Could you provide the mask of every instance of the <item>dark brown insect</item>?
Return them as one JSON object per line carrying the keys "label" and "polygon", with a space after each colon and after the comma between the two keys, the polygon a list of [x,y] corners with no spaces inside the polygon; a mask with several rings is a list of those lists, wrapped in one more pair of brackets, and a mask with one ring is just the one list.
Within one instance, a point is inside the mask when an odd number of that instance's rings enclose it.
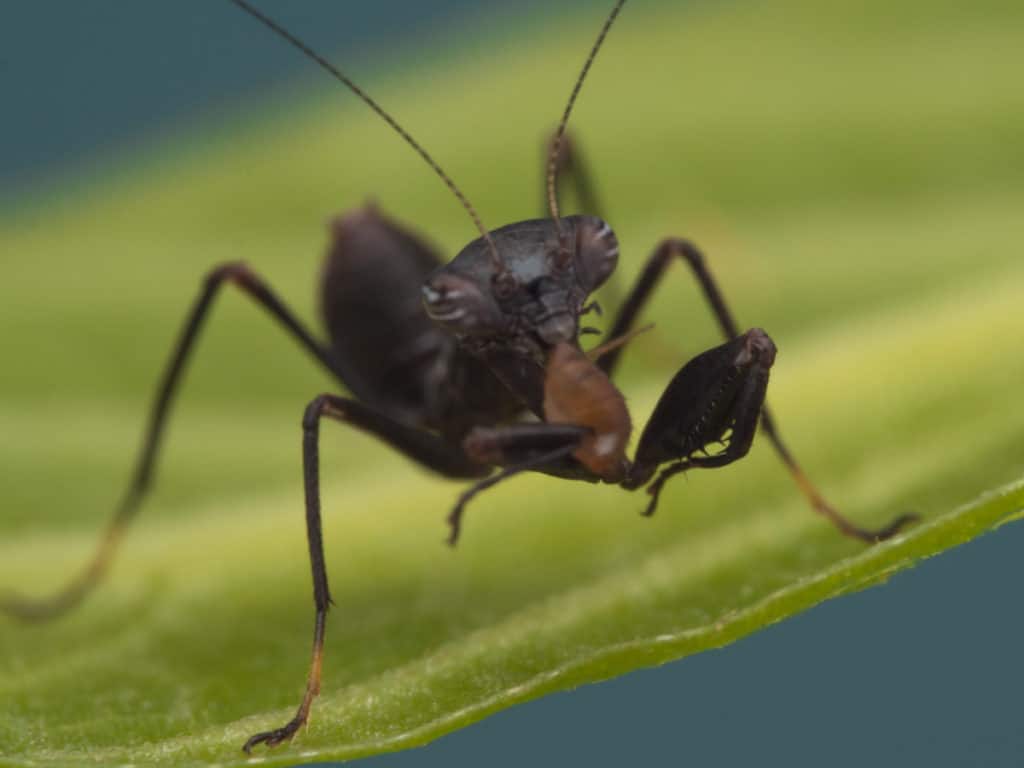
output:
{"label": "dark brown insect", "polygon": [[[449,514],[451,544],[457,540],[466,503],[476,494],[512,474],[528,471],[649,491],[647,514],[652,514],[666,479],[689,469],[726,466],[747,454],[759,423],[811,505],[846,534],[870,543],[889,537],[913,518],[904,514],[879,531],[858,528],[825,502],[783,443],[764,399],[777,349],[768,334],[757,328],[740,333],[698,249],[686,240],[666,238],[656,248],[612,323],[609,343],[587,355],[580,349],[581,318],[597,307],[588,297],[614,273],[620,246],[609,224],[597,214],[593,192],[578,152],[563,138],[569,115],[588,70],[625,0],[617,1],[588,56],[550,146],[545,197],[550,216],[487,230],[455,184],[394,119],[336,68],[244,0],[232,1],[344,83],[402,136],[440,176],[467,210],[481,234],[446,264],[416,236],[370,205],[336,218],[321,282],[321,313],[329,340],[317,340],[259,277],[241,263],[222,264],[208,274],[162,378],[132,481],[93,560],[65,589],[48,599],[3,598],[0,608],[24,619],[52,618],[75,606],[100,580],[149,487],[167,417],[183,371],[212,302],[223,284],[232,284],[257,302],[353,395],[320,394],[306,406],[302,424],[306,520],[316,609],[312,660],[305,693],[294,717],[278,729],[253,735],[243,749],[286,742],[305,723],[320,686],[326,615],[331,602],[321,536],[318,442],[320,422],[325,417],[368,432],[420,465],[445,477],[475,481]],[[611,378],[634,323],[669,263],[679,257],[694,272],[726,341],[688,361],[670,381],[640,437],[634,459],[625,454],[632,423],[623,398]],[[560,216],[557,195],[558,171],[573,179],[591,215]]]}

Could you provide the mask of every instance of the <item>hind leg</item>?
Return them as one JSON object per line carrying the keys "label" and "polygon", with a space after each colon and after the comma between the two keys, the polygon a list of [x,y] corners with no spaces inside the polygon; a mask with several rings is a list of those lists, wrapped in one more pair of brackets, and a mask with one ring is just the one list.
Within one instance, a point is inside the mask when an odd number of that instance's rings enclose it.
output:
{"label": "hind leg", "polygon": [[329,371],[337,375],[337,369],[330,351],[309,332],[294,314],[258,276],[242,263],[229,263],[218,266],[209,272],[188,316],[168,362],[150,410],[148,422],[131,480],[91,562],[61,590],[47,598],[30,598],[14,595],[0,596],[0,609],[27,621],[53,618],[66,612],[79,603],[101,581],[129,525],[138,513],[142,501],[150,488],[168,418],[190,356],[218,292],[226,284],[235,286],[265,309],[275,321],[285,329],[300,346]]}

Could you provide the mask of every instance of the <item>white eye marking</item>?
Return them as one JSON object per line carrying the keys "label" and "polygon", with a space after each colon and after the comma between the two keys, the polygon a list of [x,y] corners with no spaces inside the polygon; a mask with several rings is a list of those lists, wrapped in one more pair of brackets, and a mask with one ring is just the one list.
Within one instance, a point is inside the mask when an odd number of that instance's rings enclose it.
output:
{"label": "white eye marking", "polygon": [[441,300],[442,294],[429,285],[424,285],[422,288],[422,293],[425,301],[432,304],[436,303]]}
{"label": "white eye marking", "polygon": [[606,252],[608,257],[618,257],[619,253],[619,249],[617,245],[616,247],[610,249]]}
{"label": "white eye marking", "polygon": [[457,320],[466,315],[466,309],[462,307],[458,307],[445,314],[433,314],[432,317],[437,320],[444,321],[452,321]]}
{"label": "white eye marking", "polygon": [[603,238],[612,232],[607,222],[602,222],[602,227],[597,233],[597,237]]}

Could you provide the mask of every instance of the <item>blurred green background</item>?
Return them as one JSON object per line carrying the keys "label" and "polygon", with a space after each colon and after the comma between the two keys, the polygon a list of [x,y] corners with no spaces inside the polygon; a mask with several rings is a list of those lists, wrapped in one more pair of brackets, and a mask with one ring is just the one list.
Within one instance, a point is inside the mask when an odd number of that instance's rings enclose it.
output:
{"label": "blurred green background", "polygon": [[[612,35],[572,118],[623,246],[623,286],[661,235],[686,234],[704,246],[743,324],[765,326],[781,347],[775,379],[784,431],[811,469],[866,491],[852,494],[880,521],[889,511],[873,495],[927,512],[947,509],[1021,473],[1021,411],[1005,398],[1022,381],[1021,314],[1008,311],[1024,293],[1023,236],[1024,10],[1017,2],[935,3],[673,3],[632,1]],[[0,236],[0,440],[3,549],[9,564],[39,545],[71,553],[47,584],[78,561],[124,483],[153,386],[201,274],[220,260],[245,258],[313,323],[312,293],[328,216],[372,197],[452,254],[474,234],[464,214],[425,167],[366,110],[229,7],[99,4],[82,18],[65,19],[66,4],[52,3],[49,23],[4,24],[23,47],[3,46],[26,105],[11,111],[9,156],[28,156],[33,142],[50,150],[6,164]],[[295,9],[265,5],[337,60],[390,109],[458,181],[490,226],[538,214],[542,134],[554,123],[607,4],[507,8],[453,3],[397,24],[408,5],[379,3],[381,18],[355,17],[338,3]],[[220,301],[183,392],[144,526],[216,525],[220,512],[299,499],[298,415],[310,396],[332,386],[246,301],[227,295]],[[650,312],[658,334],[630,351],[622,386],[646,404],[686,356],[715,342],[715,329],[688,278],[673,272]],[[366,441],[326,427],[324,473],[337,500],[349,489],[372,516],[374,489],[418,473]],[[635,499],[619,496],[597,508],[595,543],[615,542],[612,559],[654,546],[666,528],[634,530]],[[511,484],[502,507],[476,510],[466,536],[516,534],[540,552],[579,516],[522,531],[508,517],[518,498]],[[668,530],[685,535],[714,521],[698,504],[742,482],[742,469],[717,480],[693,479],[671,497],[688,501]],[[368,524],[327,513],[328,559],[340,560],[349,537],[363,566],[378,557]],[[924,466],[947,445],[964,477],[898,479],[900,446]],[[282,572],[299,605],[281,620],[306,616],[305,562],[254,564],[260,583]],[[748,477],[768,499],[796,496],[762,448]],[[138,589],[166,590],[171,577],[198,591],[219,569],[198,556],[186,577],[169,569]],[[937,316],[963,335],[906,349],[901,339],[928,337],[922,319]],[[423,518],[438,529],[454,487],[435,482]],[[918,601],[905,598],[859,621],[880,628]],[[614,721],[658,708],[640,688]],[[747,723],[719,717],[723,734],[765,727],[756,708]],[[709,699],[684,679],[671,706]],[[967,623],[982,640],[1021,629],[992,632],[990,614]],[[273,637],[274,652],[302,658],[291,634]],[[558,488],[570,505],[599,504],[591,493]],[[415,586],[380,572],[393,591],[421,598]],[[811,652],[798,636],[778,652],[805,659]],[[549,720],[579,717],[578,692]],[[998,605],[1015,600],[1008,575],[990,600]],[[876,370],[846,370],[877,348]],[[116,64],[88,75],[99,49]],[[40,101],[74,104],[74,111],[46,113]],[[969,580],[973,563],[990,561],[980,550],[955,578]],[[296,511],[291,549],[301,554],[301,525]],[[651,739],[638,724],[618,742]],[[705,719],[696,734],[721,748]],[[920,711],[935,700],[927,694],[905,708]],[[826,609],[837,623],[849,598]],[[922,591],[944,591],[943,582],[922,581]],[[976,659],[982,648],[968,645],[955,651]],[[217,638],[205,652],[217,663]]]}

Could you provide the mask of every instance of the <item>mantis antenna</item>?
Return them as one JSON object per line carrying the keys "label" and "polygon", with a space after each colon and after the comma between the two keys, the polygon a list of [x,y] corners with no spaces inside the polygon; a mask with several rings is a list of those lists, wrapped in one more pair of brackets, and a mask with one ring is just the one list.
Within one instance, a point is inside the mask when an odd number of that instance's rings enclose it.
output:
{"label": "mantis antenna", "polygon": [[244,0],[230,0],[245,12],[256,19],[296,48],[343,84],[365,103],[393,129],[412,147],[443,181],[461,203],[473,221],[491,252],[493,263],[499,274],[506,272],[504,262],[489,232],[483,225],[475,209],[455,183],[421,145],[386,111],[372,98],[337,68],[305,43],[280,25]]}
{"label": "mantis antenna", "polygon": [[606,20],[588,56],[576,81],[556,132],[548,160],[547,173],[547,190],[549,209],[557,229],[561,234],[561,227],[558,206],[555,191],[557,171],[557,161],[566,127],[574,104],[590,68],[610,29],[626,0],[618,0]]}

